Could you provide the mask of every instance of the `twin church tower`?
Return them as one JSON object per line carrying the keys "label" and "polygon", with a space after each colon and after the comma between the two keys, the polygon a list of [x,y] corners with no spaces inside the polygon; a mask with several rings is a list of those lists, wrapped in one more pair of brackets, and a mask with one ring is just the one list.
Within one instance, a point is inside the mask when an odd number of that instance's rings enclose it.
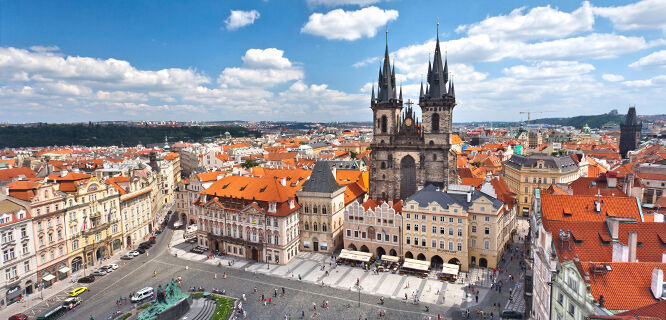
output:
{"label": "twin church tower", "polygon": [[407,107],[403,108],[402,86],[397,89],[395,79],[395,66],[391,67],[387,43],[383,64],[380,69],[376,97],[374,86],[372,90],[371,107],[373,111],[373,139],[371,145],[370,198],[387,200],[406,199],[422,187],[431,184],[443,189],[457,181],[457,155],[451,149],[452,125],[452,111],[456,104],[454,86],[448,75],[448,61],[442,61],[438,34],[433,61],[429,63],[425,91],[422,82],[418,105],[421,109],[421,123],[416,118],[411,101],[406,102]]}

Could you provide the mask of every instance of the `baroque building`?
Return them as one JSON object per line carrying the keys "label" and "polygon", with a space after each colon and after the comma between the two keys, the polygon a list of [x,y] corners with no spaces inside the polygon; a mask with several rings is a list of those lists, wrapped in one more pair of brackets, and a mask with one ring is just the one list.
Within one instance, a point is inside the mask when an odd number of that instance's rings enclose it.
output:
{"label": "baroque building", "polygon": [[403,112],[402,87],[398,92],[395,81],[395,66],[391,67],[387,44],[383,65],[379,72],[377,97],[373,85],[371,103],[374,126],[373,133],[370,175],[370,198],[375,199],[405,199],[428,184],[443,189],[448,185],[456,182],[456,155],[451,149],[452,127],[452,112],[456,103],[453,83],[448,78],[448,61],[442,61],[438,35],[433,62],[429,64],[425,92],[422,83],[419,100],[422,116],[422,123],[417,120],[411,101],[405,102],[407,106]]}

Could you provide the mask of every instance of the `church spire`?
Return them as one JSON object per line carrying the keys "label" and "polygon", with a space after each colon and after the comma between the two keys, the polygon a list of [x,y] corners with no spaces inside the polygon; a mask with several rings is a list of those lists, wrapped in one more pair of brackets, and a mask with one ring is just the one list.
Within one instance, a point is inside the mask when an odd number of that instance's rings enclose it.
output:
{"label": "church spire", "polygon": [[371,103],[374,103],[375,99],[375,94],[374,83],[372,86],[372,90]]}
{"label": "church spire", "polygon": [[388,27],[386,30],[386,44],[383,65],[380,69],[379,75],[378,86],[378,97],[377,97],[379,101],[389,101],[396,98],[395,90],[395,69],[391,70],[390,60],[388,46]]}
{"label": "church spire", "polygon": [[[434,60],[432,66],[431,74],[429,77],[428,81],[430,89],[429,90],[430,96],[436,99],[442,98],[443,95],[446,94],[446,86],[447,78],[442,61],[440,46],[439,40],[438,29],[439,22],[437,22],[437,29],[436,46],[434,56]],[[448,70],[448,64],[447,66],[447,72]]]}
{"label": "church spire", "polygon": [[402,87],[402,83],[400,86],[399,96],[399,100],[401,101],[403,100]]}
{"label": "church spire", "polygon": [[420,93],[419,97],[421,98],[425,97],[424,96],[423,81],[422,79],[420,87]]}

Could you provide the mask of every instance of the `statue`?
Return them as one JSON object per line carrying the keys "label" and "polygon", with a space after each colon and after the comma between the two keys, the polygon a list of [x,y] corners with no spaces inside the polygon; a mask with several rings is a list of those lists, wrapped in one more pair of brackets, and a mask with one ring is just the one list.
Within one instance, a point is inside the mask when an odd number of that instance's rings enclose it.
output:
{"label": "statue", "polygon": [[168,309],[184,298],[188,298],[190,296],[182,293],[176,281],[172,280],[163,289],[161,285],[156,289],[156,299],[152,301],[152,305],[138,315],[137,320],[151,320],[156,318],[159,314]]}

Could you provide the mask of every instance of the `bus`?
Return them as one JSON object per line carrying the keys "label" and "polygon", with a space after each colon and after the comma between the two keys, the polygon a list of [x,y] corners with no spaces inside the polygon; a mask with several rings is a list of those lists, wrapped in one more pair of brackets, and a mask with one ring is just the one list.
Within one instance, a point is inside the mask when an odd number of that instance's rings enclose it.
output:
{"label": "bus", "polygon": [[60,318],[65,312],[66,310],[62,305],[58,305],[58,306],[37,317],[37,320],[51,320]]}

